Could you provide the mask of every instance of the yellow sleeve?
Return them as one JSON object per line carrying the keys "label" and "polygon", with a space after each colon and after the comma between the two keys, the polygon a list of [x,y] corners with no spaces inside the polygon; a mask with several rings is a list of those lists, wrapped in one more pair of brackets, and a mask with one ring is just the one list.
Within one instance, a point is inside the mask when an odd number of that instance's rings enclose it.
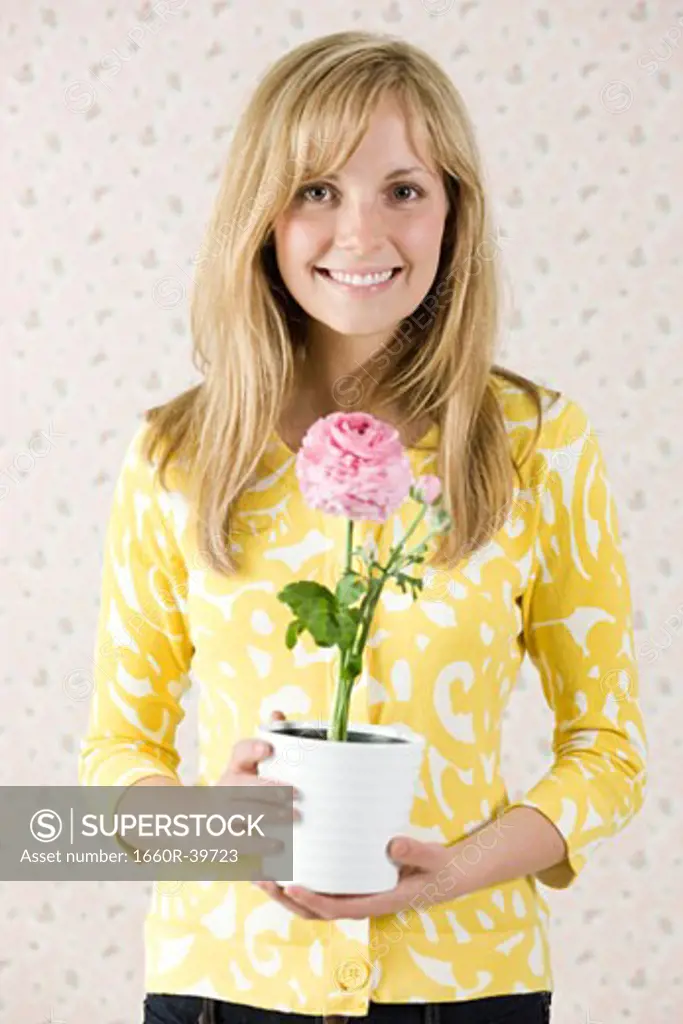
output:
{"label": "yellow sleeve", "polygon": [[116,485],[105,541],[99,615],[94,656],[93,685],[87,732],[79,747],[78,778],[81,785],[127,786],[147,775],[159,774],[178,780],[179,755],[174,744],[177,726],[186,714],[179,701],[189,684],[189,669],[193,651],[184,614],[187,572],[171,527],[179,496],[163,491],[154,466],[142,458],[140,443],[148,424],[141,424],[129,445]]}
{"label": "yellow sleeve", "polygon": [[577,403],[565,399],[564,407],[548,425],[541,441],[544,468],[540,472],[533,568],[522,604],[524,642],[531,660],[540,674],[545,699],[555,716],[553,740],[554,761],[549,771],[516,805],[535,807],[556,825],[566,842],[569,856],[563,863],[537,875],[541,882],[553,888],[569,887],[596,846],[625,826],[643,805],[646,776],[647,740],[638,700],[639,682],[634,646],[630,587],[621,546],[619,523],[602,453],[585,413]]}

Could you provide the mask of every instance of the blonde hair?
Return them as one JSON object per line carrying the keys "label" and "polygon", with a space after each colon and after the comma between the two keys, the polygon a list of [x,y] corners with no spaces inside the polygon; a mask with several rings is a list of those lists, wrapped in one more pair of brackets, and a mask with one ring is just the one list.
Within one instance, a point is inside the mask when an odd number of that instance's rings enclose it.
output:
{"label": "blonde hair", "polygon": [[[419,311],[402,323],[387,346],[358,371],[374,382],[367,392],[402,410],[408,424],[423,416],[440,426],[437,468],[455,527],[437,549],[432,565],[457,564],[463,554],[477,549],[502,526],[513,496],[513,470],[518,472],[541,430],[542,406],[538,385],[493,363],[499,308],[494,239],[473,129],[459,93],[443,70],[424,52],[405,41],[373,33],[346,31],[318,38],[297,47],[273,64],[259,83],[237,127],[206,235],[205,248],[212,250],[197,269],[191,304],[193,361],[204,380],[165,404],[146,411],[145,457],[157,458],[163,487],[168,463],[174,456],[191,463],[198,510],[198,546],[211,568],[230,574],[239,569],[231,550],[231,509],[250,482],[294,384],[297,354],[305,350],[305,315],[283,285],[273,250],[273,223],[304,184],[343,165],[361,141],[376,103],[387,94],[399,100],[409,125],[427,133],[433,161],[442,170],[449,206],[437,276]],[[515,463],[495,387],[502,379],[515,383],[533,399],[537,414],[536,434],[522,461]]]}

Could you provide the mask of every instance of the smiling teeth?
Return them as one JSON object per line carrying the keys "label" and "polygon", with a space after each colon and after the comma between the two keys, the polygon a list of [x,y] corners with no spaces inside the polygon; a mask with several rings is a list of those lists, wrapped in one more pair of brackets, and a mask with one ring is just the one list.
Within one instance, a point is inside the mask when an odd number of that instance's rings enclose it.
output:
{"label": "smiling teeth", "polygon": [[351,274],[329,270],[328,272],[331,278],[337,282],[357,286],[368,286],[385,282],[391,278],[393,274],[393,270],[389,270],[381,273],[368,274],[364,275]]}

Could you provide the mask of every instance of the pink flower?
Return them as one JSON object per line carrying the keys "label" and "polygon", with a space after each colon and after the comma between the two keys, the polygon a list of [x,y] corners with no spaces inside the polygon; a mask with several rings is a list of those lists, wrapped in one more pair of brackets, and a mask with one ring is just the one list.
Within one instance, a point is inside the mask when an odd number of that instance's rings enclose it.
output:
{"label": "pink flower", "polygon": [[411,467],[396,429],[384,421],[362,412],[336,412],[317,420],[306,433],[296,459],[296,473],[304,498],[309,505],[330,514],[341,515],[353,520],[385,521],[400,505],[408,494],[413,483]]}
{"label": "pink flower", "polygon": [[439,498],[441,494],[442,487],[440,479],[436,475],[427,474],[418,478],[415,485],[416,489],[420,492],[425,502],[430,505],[434,503]]}

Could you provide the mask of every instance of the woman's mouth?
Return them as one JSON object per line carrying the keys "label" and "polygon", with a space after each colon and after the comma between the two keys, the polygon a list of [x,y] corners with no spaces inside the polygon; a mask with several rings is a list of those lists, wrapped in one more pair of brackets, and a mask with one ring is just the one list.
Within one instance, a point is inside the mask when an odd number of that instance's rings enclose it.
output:
{"label": "woman's mouth", "polygon": [[352,294],[362,295],[367,294],[375,294],[380,291],[387,290],[400,275],[404,267],[397,267],[378,272],[363,274],[333,270],[316,266],[315,271],[317,275],[334,287]]}

